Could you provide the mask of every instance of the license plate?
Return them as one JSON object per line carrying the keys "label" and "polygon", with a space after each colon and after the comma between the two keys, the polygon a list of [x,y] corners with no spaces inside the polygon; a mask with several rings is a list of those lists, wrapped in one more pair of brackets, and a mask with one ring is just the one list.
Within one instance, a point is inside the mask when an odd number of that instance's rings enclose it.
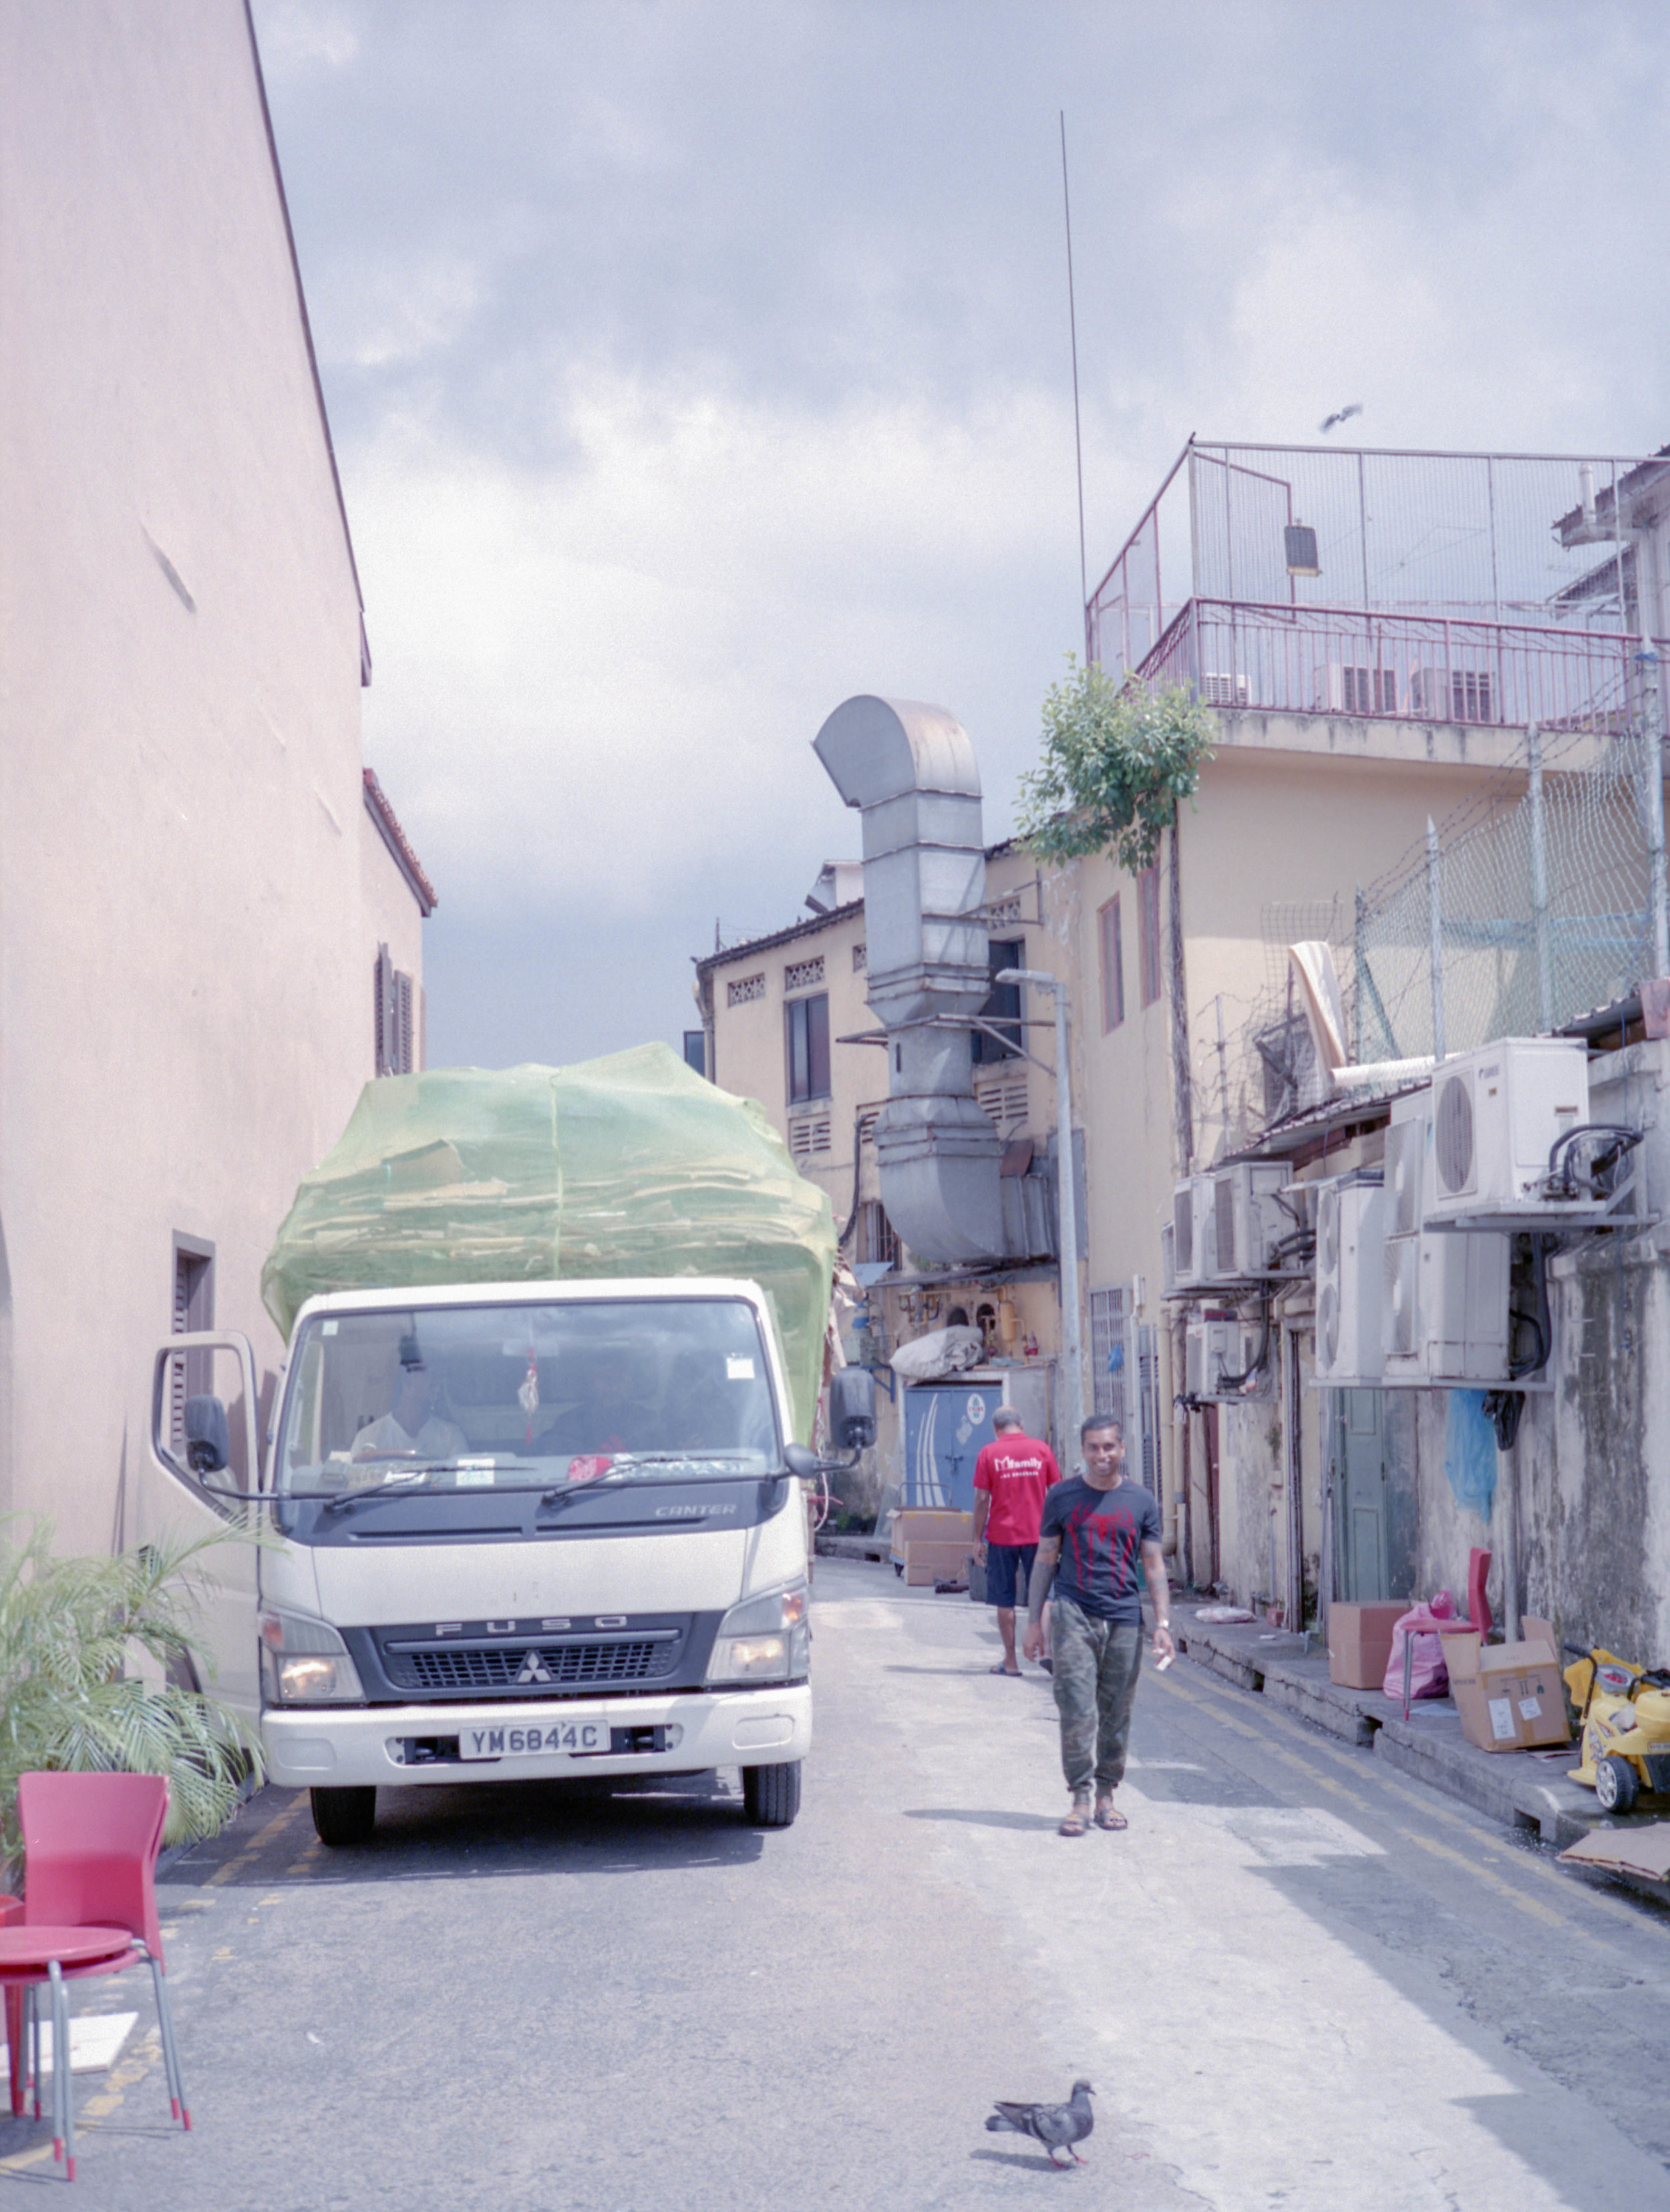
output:
{"label": "license plate", "polygon": [[584,1753],[607,1751],[610,1747],[609,1725],[598,1721],[566,1721],[523,1725],[461,1729],[459,1734],[459,1756],[462,1760],[488,1760],[519,1756]]}

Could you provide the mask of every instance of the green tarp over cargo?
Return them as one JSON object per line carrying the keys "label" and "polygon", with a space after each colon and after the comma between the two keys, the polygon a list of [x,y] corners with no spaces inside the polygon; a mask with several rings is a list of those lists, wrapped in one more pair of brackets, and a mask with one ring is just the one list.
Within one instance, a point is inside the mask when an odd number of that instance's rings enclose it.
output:
{"label": "green tarp over cargo", "polygon": [[779,1324],[788,1373],[795,1437],[809,1440],[818,1390],[835,1242],[829,1198],[795,1170],[785,1145],[756,1104],[724,1092],[690,1071],[665,1045],[654,1044],[562,1069],[529,1065],[502,1071],[442,1070],[367,1083],[340,1141],[301,1186],[263,1270],[262,1298],[287,1339],[301,1305],[311,1296],[344,1290],[698,1275],[750,1279],[767,1293]]}

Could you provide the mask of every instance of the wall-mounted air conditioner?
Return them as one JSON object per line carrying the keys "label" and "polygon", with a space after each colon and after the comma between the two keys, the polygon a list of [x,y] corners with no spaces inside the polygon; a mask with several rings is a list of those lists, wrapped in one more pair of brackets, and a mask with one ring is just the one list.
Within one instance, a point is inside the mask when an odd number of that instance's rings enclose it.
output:
{"label": "wall-mounted air conditioner", "polygon": [[1203,672],[1198,678],[1198,694],[1200,704],[1225,708],[1248,707],[1249,699],[1248,679],[1245,674],[1225,672]]}
{"label": "wall-mounted air conditioner", "polygon": [[1173,1206],[1173,1261],[1175,1289],[1179,1291],[1205,1285],[1212,1280],[1215,1269],[1215,1218],[1211,1177],[1201,1175],[1187,1178],[1175,1186]]}
{"label": "wall-mounted air conditioner", "polygon": [[1509,1298],[1510,1236],[1499,1231],[1456,1234],[1438,1231],[1387,1237],[1383,1249],[1382,1301],[1383,1383],[1388,1386],[1498,1385],[1508,1381],[1509,1346]]}
{"label": "wall-mounted air conditioner", "polygon": [[1242,1162],[1212,1172],[1214,1279],[1220,1282],[1256,1279],[1278,1274],[1297,1276],[1305,1272],[1292,1255],[1277,1255],[1276,1247],[1296,1234],[1301,1224],[1302,1209],[1290,1194],[1291,1168],[1284,1164]]}
{"label": "wall-mounted air conditioner", "polygon": [[[1201,1403],[1242,1403],[1273,1395],[1275,1365],[1260,1322],[1246,1322],[1218,1314],[1192,1318],[1187,1325],[1185,1349],[1186,1394]],[[1258,1365],[1261,1350],[1266,1352],[1262,1366]]]}
{"label": "wall-mounted air conditioner", "polygon": [[1315,1378],[1333,1388],[1377,1385],[1385,1366],[1381,1329],[1387,1195],[1381,1185],[1341,1179],[1321,1185],[1318,1196],[1316,1240]]}
{"label": "wall-mounted air conditioner", "polygon": [[1571,1210],[1572,1201],[1549,1198],[1541,1188],[1550,1171],[1550,1152],[1558,1139],[1589,1119],[1587,1048],[1580,1039],[1513,1038],[1448,1059],[1435,1071],[1431,1097],[1431,1164],[1425,1193],[1425,1219],[1451,1221],[1473,1215],[1545,1219]]}
{"label": "wall-mounted air conditioner", "polygon": [[1411,714],[1419,718],[1471,723],[1486,723],[1495,720],[1491,677],[1488,671],[1426,666],[1412,671],[1409,696]]}
{"label": "wall-mounted air conditioner", "polygon": [[1394,714],[1398,712],[1398,686],[1396,671],[1368,665],[1331,663],[1314,669],[1313,705],[1315,711],[1351,715]]}
{"label": "wall-mounted air conditioner", "polygon": [[1430,1091],[1424,1090],[1394,1102],[1384,1149],[1385,1233],[1389,1238],[1418,1232],[1425,1217],[1430,1123]]}

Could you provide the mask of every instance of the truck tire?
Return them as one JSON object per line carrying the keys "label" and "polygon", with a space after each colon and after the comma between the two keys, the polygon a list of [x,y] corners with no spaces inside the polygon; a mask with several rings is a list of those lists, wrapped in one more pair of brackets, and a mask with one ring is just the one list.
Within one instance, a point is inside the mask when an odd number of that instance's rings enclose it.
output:
{"label": "truck tire", "polygon": [[1638,1777],[1631,1761],[1618,1754],[1606,1754],[1596,1761],[1596,1797],[1602,1809],[1608,1813],[1626,1814],[1632,1808],[1639,1790]]}
{"label": "truck tire", "polygon": [[751,1826],[769,1828],[786,1828],[793,1823],[800,1806],[802,1761],[795,1761],[765,1766],[744,1767],[742,1771],[745,1814]]}
{"label": "truck tire", "polygon": [[312,1789],[310,1793],[313,1820],[319,1840],[331,1847],[354,1847],[370,1840],[375,1826],[376,1794],[375,1787]]}

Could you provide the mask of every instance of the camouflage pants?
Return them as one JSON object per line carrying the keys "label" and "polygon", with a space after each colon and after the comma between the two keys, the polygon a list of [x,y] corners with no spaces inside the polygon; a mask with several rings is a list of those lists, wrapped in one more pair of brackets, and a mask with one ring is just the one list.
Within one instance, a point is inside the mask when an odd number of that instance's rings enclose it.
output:
{"label": "camouflage pants", "polygon": [[1110,1794],[1123,1779],[1134,1697],[1140,1669],[1143,1632],[1139,1624],[1112,1622],[1085,1613],[1072,1601],[1057,1596],[1053,1601],[1054,1691],[1060,1719],[1063,1768],[1069,1790],[1075,1797],[1090,1795],[1092,1779],[1098,1795]]}

